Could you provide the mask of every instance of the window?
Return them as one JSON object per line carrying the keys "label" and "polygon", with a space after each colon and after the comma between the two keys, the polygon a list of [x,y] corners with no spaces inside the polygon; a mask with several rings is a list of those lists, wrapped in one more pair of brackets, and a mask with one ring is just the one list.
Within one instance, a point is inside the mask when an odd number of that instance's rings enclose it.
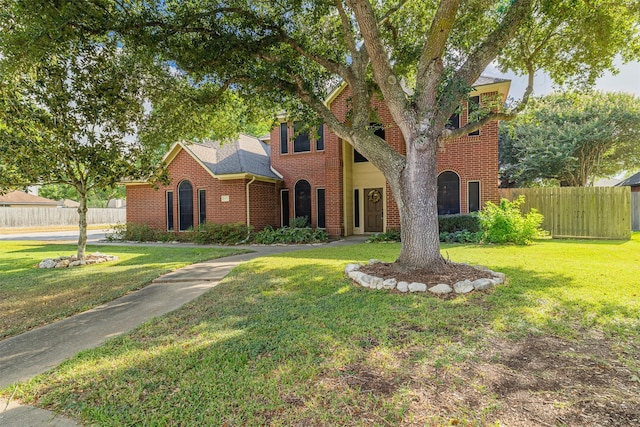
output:
{"label": "window", "polygon": [[178,205],[179,227],[179,231],[185,231],[194,226],[193,217],[193,188],[190,182],[185,180],[180,183],[178,187]]}
{"label": "window", "polygon": [[324,149],[324,124],[321,124],[317,129],[316,150],[319,151],[323,151]]}
{"label": "window", "polygon": [[283,155],[284,154],[288,153],[288,125],[286,122],[280,124],[280,151]]}
{"label": "window", "polygon": [[460,181],[459,177],[455,172],[449,171],[444,171],[438,177],[437,182],[438,190],[437,199],[438,215],[456,214],[460,214]]}
{"label": "window", "polygon": [[317,195],[316,199],[317,209],[317,228],[326,228],[325,201],[325,189],[317,189]]}
{"label": "window", "polygon": [[360,219],[359,198],[360,200],[359,193],[359,189],[354,189],[354,227],[360,227]]}
{"label": "window", "polygon": [[460,117],[459,113],[455,113],[450,116],[450,117],[446,125],[445,126],[446,129],[450,129],[451,130],[460,128]]}
{"label": "window", "polygon": [[[467,123],[469,123],[469,117],[480,109],[480,97],[478,96],[473,96],[468,99],[467,119]],[[476,131],[469,133],[468,136],[476,136],[480,135],[480,130],[476,130]],[[475,122],[478,119],[474,119]]]}
{"label": "window", "polygon": [[475,212],[480,210],[480,181],[468,181],[468,212]]}
{"label": "window", "polygon": [[302,130],[304,127],[301,122],[294,122],[294,143],[293,152],[310,152],[310,138],[309,134],[308,129],[304,132]]}
{"label": "window", "polygon": [[205,223],[206,221],[206,190],[204,189],[200,189],[199,191],[198,189],[199,216],[199,220],[198,224],[201,225]]}
{"label": "window", "polygon": [[295,217],[306,217],[308,226],[311,222],[311,187],[308,181],[304,180],[299,180],[295,185],[294,192],[295,190]]}
{"label": "window", "polygon": [[167,226],[167,230],[170,231],[174,230],[174,223],[173,200],[173,191],[167,191],[166,194],[166,214]]}
{"label": "window", "polygon": [[290,226],[290,221],[289,198],[289,190],[281,190],[281,216],[282,226]]}
{"label": "window", "polygon": [[367,159],[361,154],[356,150],[354,149],[353,159],[354,163],[367,162],[368,162],[368,159]]}

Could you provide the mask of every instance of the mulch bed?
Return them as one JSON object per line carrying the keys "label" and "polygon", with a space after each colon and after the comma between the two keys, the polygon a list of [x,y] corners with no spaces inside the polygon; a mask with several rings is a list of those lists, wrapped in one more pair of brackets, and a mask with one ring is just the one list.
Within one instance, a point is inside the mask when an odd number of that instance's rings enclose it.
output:
{"label": "mulch bed", "polygon": [[472,281],[483,278],[492,278],[491,273],[487,272],[466,264],[447,262],[442,270],[436,272],[427,268],[405,271],[398,269],[397,265],[390,263],[378,263],[361,267],[359,270],[367,274],[385,279],[394,278],[398,281],[405,281],[409,283],[416,282],[425,284],[429,287],[444,283],[452,286],[455,283],[466,279]]}

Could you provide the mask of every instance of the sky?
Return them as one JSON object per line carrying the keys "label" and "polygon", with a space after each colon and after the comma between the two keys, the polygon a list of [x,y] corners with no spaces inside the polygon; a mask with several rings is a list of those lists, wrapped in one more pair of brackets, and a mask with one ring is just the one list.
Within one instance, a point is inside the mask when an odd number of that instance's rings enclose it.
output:
{"label": "sky", "polygon": [[[628,92],[640,97],[640,61],[623,64],[621,60],[617,60],[616,65],[620,71],[616,76],[609,72],[596,81],[596,89],[607,92]],[[509,96],[517,100],[521,99],[527,84],[527,78],[516,76],[512,73],[502,73],[496,69],[492,64],[482,73],[491,76],[504,78],[512,80],[510,92]],[[553,81],[548,76],[543,73],[537,73],[534,82],[534,95],[539,96],[547,94],[554,91]]]}

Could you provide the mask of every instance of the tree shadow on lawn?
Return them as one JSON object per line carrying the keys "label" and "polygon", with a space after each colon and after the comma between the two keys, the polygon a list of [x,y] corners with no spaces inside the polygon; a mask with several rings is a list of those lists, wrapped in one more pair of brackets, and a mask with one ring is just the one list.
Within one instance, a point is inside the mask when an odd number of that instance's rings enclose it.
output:
{"label": "tree shadow on lawn", "polygon": [[[429,295],[389,293],[354,287],[334,264],[323,262],[278,268],[276,258],[264,258],[239,267],[218,287],[173,313],[143,325],[129,335],[112,340],[103,347],[87,352],[22,388],[23,397],[36,398],[41,405],[79,416],[88,423],[145,424],[207,425],[212,424],[246,425],[285,424],[345,425],[368,424],[374,419],[383,424],[442,422],[455,418],[482,423],[509,419],[522,425],[541,425],[540,420],[554,424],[560,420],[579,421],[586,412],[595,425],[612,417],[624,419],[637,413],[636,397],[624,393],[638,388],[616,373],[624,369],[603,339],[591,338],[590,344],[553,337],[556,313],[540,309],[539,295],[555,287],[574,286],[570,277],[517,269],[505,270],[511,282],[490,292],[462,296],[454,300],[442,300]],[[597,361],[605,358],[610,370],[597,387],[616,387],[629,404],[610,403],[611,393],[587,395],[589,383],[584,381],[599,370]],[[582,372],[571,371],[571,360],[581,360]],[[550,380],[563,372],[563,381]],[[586,331],[578,331],[577,337],[582,339]],[[571,301],[559,301],[561,308]],[[511,333],[515,340],[504,337]]]}

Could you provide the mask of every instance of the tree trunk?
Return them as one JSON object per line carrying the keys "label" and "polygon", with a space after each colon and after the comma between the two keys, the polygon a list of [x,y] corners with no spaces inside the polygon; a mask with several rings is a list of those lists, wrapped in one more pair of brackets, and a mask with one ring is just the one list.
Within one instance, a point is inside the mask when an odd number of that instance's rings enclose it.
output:
{"label": "tree trunk", "polygon": [[402,174],[399,195],[395,194],[400,212],[402,245],[400,255],[396,262],[409,269],[424,268],[437,271],[443,267],[445,263],[440,253],[437,201],[437,176],[436,161],[437,141],[433,139],[420,144],[411,143],[407,144],[406,166]]}
{"label": "tree trunk", "polygon": [[80,204],[77,210],[79,215],[79,235],[77,247],[77,256],[78,260],[84,260],[85,256],[87,237],[87,222],[86,215],[88,210],[87,207],[87,197],[86,193],[80,192]]}

